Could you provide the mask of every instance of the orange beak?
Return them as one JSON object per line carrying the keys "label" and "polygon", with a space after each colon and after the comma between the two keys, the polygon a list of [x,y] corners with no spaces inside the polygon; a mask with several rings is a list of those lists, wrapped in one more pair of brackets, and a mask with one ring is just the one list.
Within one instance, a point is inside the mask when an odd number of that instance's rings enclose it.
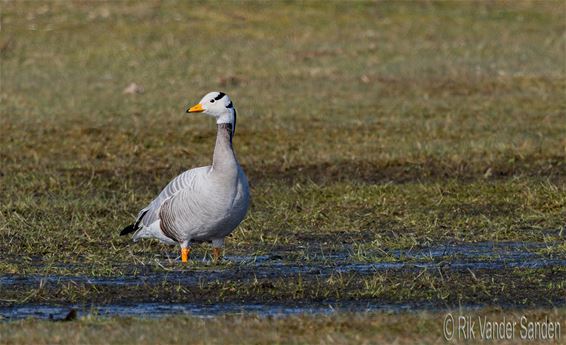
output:
{"label": "orange beak", "polygon": [[204,110],[201,104],[199,103],[195,105],[187,110],[187,113],[190,113],[203,112]]}

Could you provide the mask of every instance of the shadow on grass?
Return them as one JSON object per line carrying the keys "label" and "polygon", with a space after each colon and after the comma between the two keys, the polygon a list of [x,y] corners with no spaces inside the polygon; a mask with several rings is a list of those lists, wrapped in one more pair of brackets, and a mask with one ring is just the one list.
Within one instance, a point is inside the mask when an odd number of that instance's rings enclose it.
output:
{"label": "shadow on grass", "polygon": [[327,184],[336,182],[389,183],[432,182],[440,180],[453,179],[465,182],[470,182],[476,180],[502,179],[517,176],[540,177],[561,181],[566,177],[566,157],[555,156],[541,160],[529,156],[522,159],[510,158],[508,163],[498,162],[454,162],[428,158],[418,162],[381,162],[356,160],[297,165],[285,168],[281,165],[260,165],[244,167],[251,181],[276,180],[291,183],[303,180],[308,180],[321,184]]}
{"label": "shadow on grass", "polygon": [[[555,182],[560,182],[566,180],[566,157],[557,156],[540,159],[534,157],[510,158],[505,162],[475,162],[465,161],[457,162],[428,158],[418,162],[399,161],[387,162],[347,160],[309,164],[300,164],[287,167],[275,164],[250,164],[243,167],[252,184],[274,181],[290,184],[307,181],[311,181],[318,184],[331,184],[337,182],[356,182],[373,184],[382,183],[390,183],[435,182],[448,179],[464,182],[471,182],[481,180],[494,180],[507,179],[511,177],[526,177],[543,178]],[[122,168],[114,169],[99,168],[95,169],[85,167],[58,170],[69,177],[81,181],[102,179],[108,181],[130,179],[141,185],[150,185],[163,178],[169,178],[183,171],[183,169],[175,169],[166,165],[146,167],[142,166],[131,167],[126,170]]]}

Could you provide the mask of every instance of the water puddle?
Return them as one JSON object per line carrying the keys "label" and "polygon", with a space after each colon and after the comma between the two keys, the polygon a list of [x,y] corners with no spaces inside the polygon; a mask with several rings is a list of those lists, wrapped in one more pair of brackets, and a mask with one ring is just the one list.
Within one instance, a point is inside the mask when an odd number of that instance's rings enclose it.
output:
{"label": "water puddle", "polygon": [[461,260],[434,262],[411,262],[345,263],[333,265],[326,265],[312,264],[304,265],[277,263],[247,267],[226,268],[218,270],[194,271],[186,270],[163,272],[154,272],[141,275],[128,275],[117,277],[99,277],[55,275],[41,276],[37,275],[23,276],[12,275],[0,276],[0,286],[20,286],[60,284],[72,282],[93,285],[142,286],[167,282],[185,285],[193,285],[209,281],[236,279],[240,280],[276,278],[300,274],[304,276],[313,275],[324,277],[337,273],[349,273],[370,274],[374,272],[393,270],[411,270],[434,269],[465,270],[493,269],[532,268],[542,268],[552,266],[566,266],[566,259],[530,258],[532,259],[499,259],[487,261],[465,261]]}
{"label": "water puddle", "polygon": [[542,249],[548,246],[543,243],[515,242],[480,242],[476,243],[454,243],[435,246],[424,248],[420,248],[404,250],[394,250],[389,253],[398,258],[414,258],[412,259],[425,258],[458,257],[471,259],[485,257],[497,258],[507,260],[528,258],[537,255],[531,251]]}
{"label": "water puddle", "polygon": [[336,312],[363,312],[384,311],[397,312],[418,309],[429,309],[429,305],[417,307],[415,305],[403,304],[352,303],[343,304],[311,304],[290,306],[286,305],[260,304],[216,304],[212,305],[184,303],[178,304],[148,303],[138,303],[129,305],[112,304],[108,305],[90,306],[68,305],[69,306],[27,305],[0,308],[0,319],[5,321],[31,318],[63,320],[70,310],[75,309],[79,318],[91,316],[108,317],[114,316],[156,318],[172,315],[188,315],[206,318],[222,315],[254,314],[261,317],[297,315],[304,314],[330,314]]}
{"label": "water puddle", "polygon": [[241,280],[278,278],[296,274],[307,275],[328,276],[337,272],[367,274],[380,271],[395,270],[447,269],[454,270],[540,268],[552,266],[566,266],[566,257],[558,258],[541,255],[533,252],[547,245],[536,243],[520,243],[512,242],[504,243],[483,242],[479,243],[453,244],[416,249],[385,251],[372,257],[377,260],[364,259],[362,262],[349,251],[309,257],[304,263],[299,260],[284,261],[285,255],[279,254],[256,256],[229,256],[225,258],[234,265],[223,267],[212,266],[208,269],[155,270],[140,274],[124,275],[117,277],[104,277],[53,275],[44,276],[36,275],[21,276],[15,275],[0,276],[0,286],[25,286],[43,284],[81,283],[95,285],[138,286],[168,282],[186,285],[193,285],[208,281],[235,279]]}
{"label": "water puddle", "polygon": [[[147,269],[142,273],[109,277],[54,275],[31,275],[27,276],[9,275],[0,276],[0,289],[20,289],[32,286],[56,286],[67,283],[79,283],[100,286],[154,286],[158,284],[176,284],[184,286],[196,286],[200,284],[217,281],[248,281],[258,279],[278,279],[298,275],[305,277],[327,277],[337,273],[373,274],[381,271],[426,270],[497,270],[523,268],[566,267],[566,258],[536,253],[547,246],[539,243],[503,243],[483,242],[481,243],[452,244],[423,248],[383,251],[363,256],[358,255],[352,250],[327,254],[314,255],[304,260],[293,258],[287,253],[276,253],[272,255],[252,256],[227,256],[230,265],[179,269],[177,264],[172,270],[159,268]],[[155,317],[172,314],[188,314],[205,317],[222,314],[253,313],[264,316],[309,313],[325,314],[338,309],[356,311],[389,310],[401,310],[411,306],[401,305],[351,304],[330,306],[326,304],[298,306],[252,304],[227,304],[215,305],[142,303],[127,305],[105,305],[87,308],[78,305],[62,306],[51,306],[16,304],[12,306],[0,307],[0,319],[14,319],[30,317],[47,318],[51,317],[60,318],[74,307],[81,315],[124,316],[142,316]],[[158,266],[167,267],[165,260]]]}

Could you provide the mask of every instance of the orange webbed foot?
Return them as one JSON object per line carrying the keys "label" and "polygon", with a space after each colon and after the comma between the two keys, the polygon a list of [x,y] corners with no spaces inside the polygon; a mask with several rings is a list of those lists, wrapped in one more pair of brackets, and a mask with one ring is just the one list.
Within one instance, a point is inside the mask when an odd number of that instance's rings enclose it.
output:
{"label": "orange webbed foot", "polygon": [[183,263],[187,263],[190,256],[190,254],[191,248],[181,248],[181,259]]}

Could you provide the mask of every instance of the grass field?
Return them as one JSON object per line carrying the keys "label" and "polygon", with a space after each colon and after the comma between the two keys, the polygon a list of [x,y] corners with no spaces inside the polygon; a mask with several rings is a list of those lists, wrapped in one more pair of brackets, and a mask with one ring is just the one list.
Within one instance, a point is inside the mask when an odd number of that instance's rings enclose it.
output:
{"label": "grass field", "polygon": [[[475,305],[503,308],[555,308],[566,303],[566,119],[566,5],[562,1],[468,2],[275,2],[271,3],[143,1],[139,2],[9,1],[0,3],[0,306],[130,303],[150,301],[220,303],[306,303],[345,302],[398,303],[439,308]],[[182,111],[212,89],[229,93],[238,110],[238,130],[233,144],[251,183],[252,205],[247,218],[227,242],[226,255],[250,258],[269,256],[282,265],[317,267],[314,271],[255,276],[255,262],[230,260],[216,268],[196,259],[186,268],[176,260],[177,249],[149,241],[134,243],[118,234],[170,179],[185,169],[210,164],[216,129],[209,118],[185,115]],[[563,264],[522,267],[467,266],[459,271],[448,267],[454,258],[441,255],[424,259],[436,268],[332,272],[338,265],[332,255],[340,256],[346,264],[422,262],[423,258],[394,256],[391,252],[470,243],[534,243],[528,254]],[[439,317],[419,313],[356,315],[351,322],[338,315],[305,321],[308,325],[329,327],[339,336],[335,342],[391,341],[404,332],[386,329],[394,338],[374,338],[371,332],[356,334],[366,321],[380,325],[422,318],[422,334],[434,329],[425,342],[435,342],[442,328]],[[269,320],[247,316],[243,319],[215,319],[210,327],[214,339],[225,337],[217,328],[250,322],[258,342],[269,343],[276,331],[301,324],[300,317]],[[27,321],[0,324],[10,344],[45,327],[64,340],[58,323]],[[157,324],[153,320],[80,320],[69,343],[82,331],[105,330],[109,322],[117,322],[127,335]],[[103,285],[60,277],[142,277],[156,273],[158,281],[132,286]],[[185,285],[167,278],[169,273],[203,276],[197,283]],[[1,285],[1,278],[39,278],[28,284]],[[205,322],[194,318],[173,319],[173,326]],[[142,93],[122,93],[132,82],[144,87]],[[208,255],[209,246],[195,247],[195,259]],[[134,339],[117,333],[112,339],[120,344]],[[290,342],[317,342],[314,334]],[[498,258],[487,255],[481,262],[490,263]],[[219,271],[223,280],[206,276]],[[40,334],[36,343],[51,342]],[[170,343],[182,342],[183,338],[167,338]],[[270,261],[260,269],[271,270]]]}
{"label": "grass field", "polygon": [[[9,327],[10,336],[6,344],[30,343],[37,344],[66,343],[99,344],[103,333],[107,342],[122,344],[130,343],[141,344],[153,344],[158,343],[173,344],[190,342],[196,344],[226,344],[226,339],[235,344],[341,344],[347,343],[364,344],[392,343],[399,344],[442,344],[447,343],[442,333],[442,323],[447,314],[421,312],[417,313],[385,314],[352,314],[325,316],[301,316],[265,319],[252,316],[228,316],[211,319],[199,319],[184,317],[169,318],[160,320],[118,319],[87,319],[76,322],[76,327],[70,328],[68,323],[40,322],[29,320],[0,325],[0,334]],[[516,343],[537,343],[529,338],[528,327],[521,329],[520,319],[524,317],[523,325],[528,325],[529,320],[564,319],[565,314],[564,310],[543,311],[535,310],[527,312],[515,311],[502,312],[495,310],[486,310],[465,313],[451,312],[452,317],[465,316],[473,318],[479,323],[479,319],[502,322],[504,314],[508,320],[516,320],[515,334],[511,341],[494,338],[482,340],[478,325],[475,339],[470,336],[465,341],[463,332],[454,334],[451,343],[481,344],[486,342],[507,344]],[[554,336],[540,343],[559,343],[563,340],[562,336],[556,340]]]}

